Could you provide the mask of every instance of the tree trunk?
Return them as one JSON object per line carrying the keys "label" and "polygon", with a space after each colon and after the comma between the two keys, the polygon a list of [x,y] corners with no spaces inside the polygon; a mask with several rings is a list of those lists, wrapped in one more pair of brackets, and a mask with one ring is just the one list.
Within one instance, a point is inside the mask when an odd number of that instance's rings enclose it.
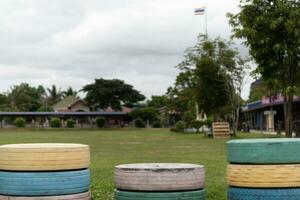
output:
{"label": "tree trunk", "polygon": [[284,106],[285,128],[286,137],[292,138],[293,124],[293,115],[292,110],[293,100],[293,96],[291,95],[287,95],[289,96],[285,97]]}

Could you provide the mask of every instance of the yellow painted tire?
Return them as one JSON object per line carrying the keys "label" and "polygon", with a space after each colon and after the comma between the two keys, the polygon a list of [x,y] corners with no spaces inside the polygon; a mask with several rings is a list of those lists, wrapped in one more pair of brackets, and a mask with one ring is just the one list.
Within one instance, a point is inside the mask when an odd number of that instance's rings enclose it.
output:
{"label": "yellow painted tire", "polygon": [[0,146],[0,170],[23,171],[48,171],[65,170],[84,169],[89,167],[90,157],[89,146],[80,144],[58,144],[43,143],[39,144],[20,144],[4,145]]}
{"label": "yellow painted tire", "polygon": [[300,164],[276,165],[239,165],[229,164],[227,168],[227,172],[228,184],[231,186],[253,188],[283,188],[296,187],[300,187]]}

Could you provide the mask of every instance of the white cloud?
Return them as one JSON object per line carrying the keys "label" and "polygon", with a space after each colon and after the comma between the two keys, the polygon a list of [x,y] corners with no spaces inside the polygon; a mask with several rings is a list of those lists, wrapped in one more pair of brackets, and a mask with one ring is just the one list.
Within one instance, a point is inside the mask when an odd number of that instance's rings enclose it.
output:
{"label": "white cloud", "polygon": [[[12,85],[21,82],[28,82],[32,84],[42,84],[46,86],[56,84],[63,88],[70,86],[79,89],[85,84],[92,82],[94,78],[120,78],[133,85],[140,91],[148,96],[152,94],[163,94],[169,86],[173,83],[178,72],[174,67],[183,59],[183,53],[186,48],[194,45],[199,32],[204,33],[204,16],[194,16],[193,12],[195,8],[206,4],[208,9],[208,22],[209,34],[213,37],[220,36],[228,38],[230,34],[230,28],[227,23],[226,12],[237,12],[238,0],[227,1],[221,0],[214,0],[201,2],[194,0],[129,0],[125,1],[117,0],[106,1],[102,0],[12,0],[8,1],[0,1],[0,90],[5,91]],[[248,92],[248,88],[243,94],[245,98]]]}

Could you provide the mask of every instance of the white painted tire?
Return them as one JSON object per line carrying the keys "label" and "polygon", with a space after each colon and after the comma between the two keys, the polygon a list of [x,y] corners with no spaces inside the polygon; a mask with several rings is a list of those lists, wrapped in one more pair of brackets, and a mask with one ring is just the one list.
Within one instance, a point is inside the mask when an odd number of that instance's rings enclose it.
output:
{"label": "white painted tire", "polygon": [[199,165],[189,164],[173,164],[169,163],[161,164],[150,163],[148,164],[136,164],[120,165],[115,167],[114,183],[117,189],[131,191],[183,191],[203,189],[204,187],[205,174],[205,170],[203,166]]}
{"label": "white painted tire", "polygon": [[56,144],[41,143],[39,144],[22,144],[0,145],[0,170],[17,171],[48,171],[67,170],[84,169],[89,167],[90,161],[90,153],[88,145],[76,144],[64,144],[60,143]]}
{"label": "white painted tire", "polygon": [[70,195],[53,196],[49,196],[31,197],[13,196],[6,196],[0,195],[0,200],[90,200],[91,198],[90,192],[84,192],[86,193],[82,193]]}

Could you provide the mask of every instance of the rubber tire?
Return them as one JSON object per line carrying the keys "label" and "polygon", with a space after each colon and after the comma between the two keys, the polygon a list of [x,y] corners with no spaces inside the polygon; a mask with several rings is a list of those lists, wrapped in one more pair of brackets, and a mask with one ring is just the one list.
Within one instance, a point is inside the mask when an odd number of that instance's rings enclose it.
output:
{"label": "rubber tire", "polygon": [[51,144],[44,143],[40,144],[22,144],[4,145],[0,146],[0,170],[17,171],[51,171],[84,169],[89,167],[90,161],[90,155],[89,146],[80,144]]}
{"label": "rubber tire", "polygon": [[114,179],[115,185],[117,189],[132,191],[177,191],[196,190],[204,188],[205,172],[204,167],[200,165],[186,164],[176,164],[166,163],[162,164],[156,163],[148,164],[134,164],[122,165],[116,166],[115,171]]}
{"label": "rubber tire", "polygon": [[64,195],[80,193],[87,192],[89,189],[89,184],[90,180],[89,176],[89,169],[74,171],[56,172],[37,172],[39,173],[31,172],[12,172],[0,171],[0,194],[4,195],[13,196],[45,196]]}
{"label": "rubber tire", "polygon": [[279,188],[300,187],[300,164],[296,165],[297,164],[279,165],[243,165],[229,164],[227,168],[228,184],[231,186],[241,187],[258,188]]}
{"label": "rubber tire", "polygon": [[232,187],[228,188],[228,200],[299,200],[300,198],[300,189],[258,189],[238,188],[237,188]]}
{"label": "rubber tire", "polygon": [[190,191],[184,192],[132,192],[117,190],[115,190],[114,200],[119,200],[205,200],[205,190]]}
{"label": "rubber tire", "polygon": [[84,192],[86,193],[82,193],[70,195],[50,196],[46,196],[32,197],[12,196],[6,196],[0,195],[0,200],[89,200],[91,199],[90,192]]}
{"label": "rubber tire", "polygon": [[232,163],[259,164],[296,164],[300,163],[300,139],[278,138],[280,139],[254,139],[234,140],[227,142],[227,156],[228,162]]}

